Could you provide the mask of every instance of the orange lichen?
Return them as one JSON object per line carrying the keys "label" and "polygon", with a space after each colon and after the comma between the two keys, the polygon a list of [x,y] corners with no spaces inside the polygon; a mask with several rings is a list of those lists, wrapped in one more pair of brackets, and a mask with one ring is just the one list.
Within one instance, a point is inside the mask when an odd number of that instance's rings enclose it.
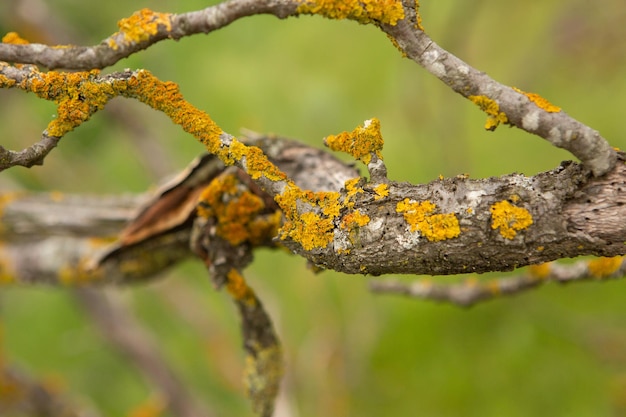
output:
{"label": "orange lichen", "polygon": [[339,202],[340,194],[336,192],[314,192],[306,190],[302,190],[293,183],[289,181],[282,193],[274,198],[283,211],[287,220],[279,232],[281,239],[289,238],[301,244],[306,251],[318,248],[325,248],[333,239],[334,222],[344,205]]}
{"label": "orange lichen", "polygon": [[512,87],[515,91],[524,95],[531,101],[537,105],[540,108],[548,112],[560,112],[561,108],[552,104],[546,99],[537,94],[525,92],[517,88]]}
{"label": "orange lichen", "polygon": [[599,279],[608,277],[614,274],[618,271],[622,264],[624,260],[624,256],[617,256],[613,257],[604,257],[596,259],[590,260],[587,265],[590,274],[594,277]]}
{"label": "orange lichen", "polygon": [[[288,177],[273,164],[269,160],[260,148],[252,146],[249,146],[245,154],[246,158],[245,167],[246,165],[246,171],[253,179],[257,179],[263,176],[273,181],[284,181]],[[232,142],[236,144],[236,140]]]}
{"label": "orange lichen", "polygon": [[363,24],[375,22],[396,25],[398,21],[404,18],[404,10],[401,1],[397,0],[304,0],[302,4],[298,7],[297,12],[303,14],[317,14],[332,19],[351,19]]}
{"label": "orange lichen", "polygon": [[208,114],[198,109],[186,101],[180,92],[178,86],[172,82],[164,82],[153,76],[149,71],[143,70],[137,72],[136,76],[129,78],[126,82],[124,88],[118,93],[126,97],[135,98],[153,108],[166,114],[171,120],[204,144],[208,152],[216,155],[225,163],[232,162],[232,157],[228,156],[228,149],[222,149],[220,137],[224,132],[211,118]]}
{"label": "orange lichen", "polygon": [[378,158],[382,159],[381,151],[384,143],[380,130],[380,123],[378,119],[374,118],[364,122],[363,126],[359,126],[351,132],[343,132],[338,135],[330,135],[325,140],[328,147],[335,151],[341,151],[349,154],[367,165],[371,160],[372,153],[376,154]]}
{"label": "orange lichen", "polygon": [[252,289],[248,286],[243,277],[239,272],[239,271],[233,268],[228,272],[227,276],[227,280],[226,287],[229,293],[235,300],[243,302],[251,306],[257,305],[256,297]]}
{"label": "orange lichen", "polygon": [[533,224],[532,216],[528,210],[524,208],[512,205],[509,201],[505,200],[494,203],[490,208],[492,219],[491,229],[499,229],[501,236],[507,239],[512,239],[516,236],[518,231],[524,230]]}
{"label": "orange lichen", "polygon": [[258,244],[276,235],[280,222],[280,216],[273,214],[268,217],[262,215],[262,211],[266,208],[262,199],[249,191],[240,183],[235,175],[225,175],[215,179],[205,188],[199,198],[198,215],[206,218],[215,217],[217,224],[217,235],[228,241],[231,245],[235,246],[248,241],[253,244]]}
{"label": "orange lichen", "polygon": [[16,85],[16,81],[5,76],[0,74],[0,88],[10,88]]}
{"label": "orange lichen", "polygon": [[341,227],[348,229],[353,229],[357,227],[362,227],[366,225],[370,222],[370,216],[363,214],[358,210],[354,211],[349,213],[343,216],[341,220]]}
{"label": "orange lichen", "polygon": [[439,241],[457,237],[461,232],[458,220],[454,213],[440,214],[430,214],[435,211],[436,206],[428,200],[420,203],[406,198],[397,204],[396,208],[396,212],[403,213],[404,219],[410,226],[412,231],[418,231],[430,241]]}
{"label": "orange lichen", "polygon": [[327,217],[322,217],[314,212],[305,212],[296,219],[288,221],[281,230],[282,234],[281,238],[289,237],[295,241],[300,243],[305,250],[312,250],[318,248],[326,248],[333,238],[333,221]]}
{"label": "orange lichen", "polygon": [[483,111],[488,114],[488,118],[485,124],[485,129],[492,131],[498,127],[500,123],[508,123],[508,118],[505,113],[500,111],[498,103],[494,100],[482,95],[476,96],[468,96],[468,99],[478,106]]}
{"label": "orange lichen", "polygon": [[322,209],[322,213],[327,216],[331,218],[339,217],[341,206],[339,202],[340,194],[337,192],[321,192],[316,194],[318,200],[318,204]]}
{"label": "orange lichen", "polygon": [[29,44],[30,42],[22,38],[18,33],[14,32],[8,32],[7,34],[2,37],[2,43],[14,44],[18,45],[19,44]]}
{"label": "orange lichen", "polygon": [[[134,13],[130,17],[122,19],[118,21],[119,33],[123,35],[124,42],[129,43],[136,43],[145,41],[158,33],[159,25],[163,26],[168,32],[171,30],[171,14],[155,12],[149,9],[145,8]],[[109,46],[113,49],[117,50],[119,46],[114,39],[114,35],[107,40]]]}
{"label": "orange lichen", "polygon": [[61,137],[90,118],[93,113],[103,108],[110,99],[120,94],[120,89],[124,88],[125,83],[122,81],[110,83],[106,83],[95,81],[99,71],[95,70],[87,72],[73,72],[69,73],[52,71],[44,73],[33,70],[32,76],[24,79],[20,84],[20,88],[34,93],[41,98],[55,102],[57,106],[57,118],[48,124],[47,132],[50,136]]}
{"label": "orange lichen", "polygon": [[531,276],[538,279],[544,279],[548,278],[551,272],[551,263],[547,262],[539,264],[530,265],[528,269]]}
{"label": "orange lichen", "polygon": [[388,196],[389,194],[389,189],[387,184],[380,184],[375,187],[374,186],[374,191],[376,194],[374,197],[375,200],[379,200],[384,198]]}

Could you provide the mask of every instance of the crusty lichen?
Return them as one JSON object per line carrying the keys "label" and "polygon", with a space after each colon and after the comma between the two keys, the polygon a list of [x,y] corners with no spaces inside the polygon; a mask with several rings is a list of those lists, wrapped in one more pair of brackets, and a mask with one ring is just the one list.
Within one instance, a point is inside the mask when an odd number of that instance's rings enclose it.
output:
{"label": "crusty lichen", "polygon": [[494,100],[487,97],[483,95],[473,95],[468,97],[468,99],[477,105],[481,110],[485,112],[488,116],[487,120],[485,124],[485,129],[492,131],[498,127],[500,123],[508,124],[508,118],[505,113],[500,111],[499,104]]}
{"label": "crusty lichen", "polygon": [[371,160],[373,152],[380,159],[382,159],[381,151],[384,143],[380,130],[380,121],[375,118],[364,121],[363,126],[359,126],[351,132],[343,132],[338,135],[331,135],[325,138],[325,142],[328,147],[335,151],[341,151],[349,154],[367,165]]}
{"label": "crusty lichen", "polygon": [[624,256],[616,256],[614,257],[603,257],[596,259],[590,260],[587,265],[590,274],[594,277],[600,279],[608,277],[616,273],[619,269],[624,261]]}
{"label": "crusty lichen", "polygon": [[[163,26],[168,32],[171,30],[171,13],[165,13],[155,12],[149,9],[145,8],[134,13],[130,17],[122,19],[118,21],[119,33],[123,35],[123,41],[127,43],[136,43],[148,40],[152,36],[156,35],[158,32],[159,25]],[[115,39],[115,34],[106,41],[112,49],[117,50],[119,46]]]}
{"label": "crusty lichen", "polygon": [[436,210],[436,205],[427,200],[423,202],[417,202],[407,198],[396,204],[396,212],[402,213],[406,222],[410,225],[411,231],[418,231],[430,241],[440,241],[457,237],[459,236],[461,232],[458,220],[454,213],[438,214],[431,214]]}
{"label": "crusty lichen", "polygon": [[513,90],[524,95],[531,101],[540,108],[548,112],[560,112],[561,108],[552,104],[546,99],[535,93],[529,93],[521,90],[517,88],[513,87]]}
{"label": "crusty lichen", "polygon": [[256,245],[260,244],[276,235],[281,222],[280,213],[275,213],[263,216],[262,212],[266,207],[263,199],[249,191],[246,187],[242,186],[235,175],[223,175],[213,180],[203,191],[199,198],[198,215],[207,218],[213,217],[217,220],[216,233],[234,246],[247,242]]}
{"label": "crusty lichen", "polygon": [[533,219],[531,214],[527,209],[512,205],[507,199],[493,204],[490,208],[492,219],[491,229],[498,229],[502,237],[511,240],[516,236],[519,231],[526,229],[533,224]]}
{"label": "crusty lichen", "polygon": [[[289,183],[283,192],[274,199],[283,210],[287,220],[279,232],[281,239],[289,238],[301,244],[305,250],[309,250],[325,248],[333,239],[334,220],[339,214],[341,206],[339,200],[339,193],[333,192],[313,192],[306,190],[302,190],[293,183]],[[304,211],[299,209],[299,207],[308,206],[308,210]]]}
{"label": "crusty lichen", "polygon": [[22,38],[18,33],[14,32],[8,32],[7,34],[2,37],[2,43],[15,44],[17,45],[22,44],[29,44],[28,40]]}
{"label": "crusty lichen", "polygon": [[227,290],[233,299],[240,301],[248,305],[253,306],[257,304],[256,296],[251,288],[247,284],[245,280],[236,268],[232,268],[227,274],[227,281],[226,286]]}
{"label": "crusty lichen", "polygon": [[343,216],[341,220],[341,227],[349,230],[358,227],[362,227],[366,225],[370,222],[370,218],[367,214],[362,214],[359,210],[355,210]]}
{"label": "crusty lichen", "polygon": [[387,184],[382,183],[374,187],[374,191],[376,194],[374,197],[375,200],[379,200],[384,198],[388,196],[389,194],[389,188]]}
{"label": "crusty lichen", "polygon": [[246,355],[244,374],[244,381],[248,395],[249,395],[255,415],[263,416],[272,414],[267,412],[272,406],[273,400],[278,394],[280,382],[284,372],[283,355],[281,346],[278,343],[267,346],[254,346],[254,354],[250,354]]}
{"label": "crusty lichen", "polygon": [[351,19],[363,24],[371,23],[375,22],[396,25],[398,21],[404,18],[404,10],[401,1],[397,0],[304,0],[297,10],[298,13],[305,14],[317,14],[332,19]]}

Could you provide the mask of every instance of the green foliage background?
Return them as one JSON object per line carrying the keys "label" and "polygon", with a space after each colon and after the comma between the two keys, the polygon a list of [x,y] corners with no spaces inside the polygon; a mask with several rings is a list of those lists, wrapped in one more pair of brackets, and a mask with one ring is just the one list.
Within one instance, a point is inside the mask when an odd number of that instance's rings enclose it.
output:
{"label": "green foliage background", "polygon": [[[310,272],[302,260],[280,251],[259,253],[247,276],[273,315],[286,351],[288,368],[280,409],[292,416],[590,416],[624,415],[626,411],[626,322],[624,282],[593,283],[563,287],[551,285],[521,296],[495,301],[467,310],[419,301],[372,295],[367,291],[367,277]],[[147,68],[163,80],[174,80],[191,103],[207,111],[225,130],[236,134],[241,127],[293,137],[321,147],[323,136],[351,129],[372,116],[380,118],[386,143],[384,154],[392,179],[419,182],[465,173],[477,178],[519,171],[529,175],[552,168],[572,156],[533,136],[504,126],[492,133],[483,130],[485,115],[411,61],[404,59],[377,28],[307,16],[281,21],[269,16],[254,16],[209,35],[164,42],[106,69]],[[599,130],[615,146],[626,147],[623,120],[626,103],[626,6],[622,0],[605,0],[601,5],[583,0],[531,0],[523,2],[442,0],[422,2],[423,25],[436,42],[501,82],[541,94],[579,120]],[[153,393],[135,369],[102,340],[68,290],[32,287],[0,289],[6,358],[59,385],[73,396],[111,416],[123,416]],[[8,170],[0,176],[1,189],[55,190],[85,193],[143,192],[165,175],[182,169],[203,147],[163,116],[134,102],[115,103],[64,139],[40,168]],[[149,284],[116,289],[157,337],[161,347],[198,396],[221,415],[251,415],[240,380],[243,358],[235,311],[224,295],[212,289],[202,267],[191,261]],[[117,30],[116,21],[145,6],[159,11],[182,12],[202,8],[215,2],[158,0],[90,2],[74,0],[13,0],[0,3],[0,32],[17,31],[31,41],[93,45]],[[17,150],[37,141],[55,108],[19,91],[0,91],[0,139],[3,146]]]}

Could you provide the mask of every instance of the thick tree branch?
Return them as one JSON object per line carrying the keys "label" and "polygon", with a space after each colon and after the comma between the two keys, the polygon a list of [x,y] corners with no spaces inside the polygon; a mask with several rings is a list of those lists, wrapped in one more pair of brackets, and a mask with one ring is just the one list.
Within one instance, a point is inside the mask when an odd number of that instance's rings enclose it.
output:
{"label": "thick tree branch", "polygon": [[[482,180],[472,180],[459,177],[435,181],[423,186],[389,182],[387,195],[382,198],[378,192],[380,185],[361,181],[346,192],[354,204],[354,210],[343,209],[334,224],[332,243],[325,247],[305,250],[298,244],[285,240],[284,244],[316,265],[341,272],[377,275],[392,273],[423,274],[451,274],[494,271],[507,271],[522,266],[582,255],[613,256],[626,254],[626,225],[623,221],[626,215],[626,166],[622,160],[610,173],[600,178],[590,178],[587,170],[579,164],[567,163],[554,170],[531,177],[516,174]],[[344,219],[356,211],[369,220],[360,226],[346,224]]]}
{"label": "thick tree branch", "polygon": [[[626,232],[624,222],[625,214],[626,165],[621,161],[611,173],[601,178],[589,178],[588,172],[580,165],[568,163],[552,171],[529,177],[517,174],[483,180],[472,180],[460,177],[434,181],[427,185],[357,183],[349,181],[347,190],[342,191],[342,208],[331,225],[328,247],[307,250],[288,237],[281,242],[319,266],[344,272],[378,275],[387,273],[444,274],[510,270],[521,266],[581,255],[615,256],[625,254]],[[195,206],[184,199],[165,204],[162,200],[178,195],[171,190],[194,183],[205,184],[197,178],[191,179],[183,175],[179,182],[169,185],[139,212],[140,198],[85,198],[9,195],[5,200],[2,221],[5,233],[0,251],[3,275],[21,282],[74,282],[82,280],[101,282],[130,282],[152,275],[190,255],[191,220],[195,215]],[[285,160],[276,162],[289,172],[300,171],[299,181],[315,181],[324,152],[275,138],[266,145],[256,142],[271,154],[281,149]],[[124,244],[112,247],[105,242],[136,212],[140,213],[126,230],[137,230],[137,224],[150,225],[150,234],[137,233]],[[168,212],[182,212],[175,217],[182,221],[154,223],[143,214],[150,212],[153,219],[168,219]],[[65,215],[74,202],[82,206],[75,217]],[[94,275],[85,274],[85,267],[95,265],[104,272]],[[339,166],[328,159],[325,163],[338,174]],[[186,173],[207,174],[212,170],[192,169]],[[101,244],[94,245],[93,235],[101,237]],[[305,160],[307,165],[294,163]],[[155,211],[149,207],[163,207]]]}

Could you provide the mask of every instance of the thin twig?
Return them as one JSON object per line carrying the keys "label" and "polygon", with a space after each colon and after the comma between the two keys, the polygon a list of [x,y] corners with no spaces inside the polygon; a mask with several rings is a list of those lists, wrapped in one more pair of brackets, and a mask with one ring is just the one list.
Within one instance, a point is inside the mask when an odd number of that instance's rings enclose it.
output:
{"label": "thin twig", "polygon": [[6,149],[0,145],[0,172],[8,168],[15,166],[23,166],[29,168],[35,165],[42,165],[45,158],[52,149],[57,146],[60,138],[51,136],[44,132],[40,141],[20,151],[14,151]]}
{"label": "thin twig", "polygon": [[[299,3],[295,1],[267,0],[228,0],[201,10],[181,14],[157,13],[145,9],[118,23],[120,30],[94,46],[83,46],[63,45],[62,48],[40,44],[19,44],[0,43],[0,61],[38,65],[50,69],[60,68],[78,70],[100,69],[113,65],[119,61],[162,40],[169,39],[176,39],[200,33],[209,33],[226,26],[243,17],[260,14],[271,14],[281,18],[294,14]],[[133,36],[126,29],[133,29],[141,34]]]}
{"label": "thin twig", "polygon": [[449,303],[464,307],[469,307],[481,302],[504,296],[516,295],[534,288],[548,282],[566,283],[592,281],[623,278],[626,274],[626,257],[613,257],[579,261],[573,264],[567,264],[551,263],[530,267],[526,274],[492,280],[485,282],[481,282],[476,279],[469,279],[462,283],[450,284],[438,284],[429,279],[420,280],[408,283],[395,280],[376,280],[370,281],[370,290],[375,293],[400,295],[427,300]]}

